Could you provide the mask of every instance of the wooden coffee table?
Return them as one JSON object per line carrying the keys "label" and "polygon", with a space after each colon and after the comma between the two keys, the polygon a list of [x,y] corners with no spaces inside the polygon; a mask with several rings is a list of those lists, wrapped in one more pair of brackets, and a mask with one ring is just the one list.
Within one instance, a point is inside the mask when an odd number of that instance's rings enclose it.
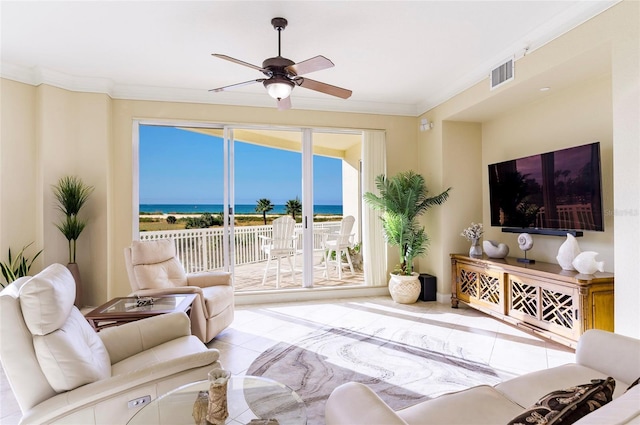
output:
{"label": "wooden coffee table", "polygon": [[150,297],[121,297],[115,298],[89,312],[85,317],[95,330],[98,331],[107,327],[115,326],[149,317],[175,312],[184,312],[188,314],[191,308],[191,305],[196,297],[196,294],[176,294],[174,295],[169,295]]}

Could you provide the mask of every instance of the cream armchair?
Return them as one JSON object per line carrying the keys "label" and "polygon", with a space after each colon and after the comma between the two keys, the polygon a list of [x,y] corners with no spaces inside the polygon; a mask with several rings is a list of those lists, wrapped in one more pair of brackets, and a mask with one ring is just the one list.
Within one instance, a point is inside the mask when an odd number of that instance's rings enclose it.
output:
{"label": "cream armchair", "polygon": [[232,323],[234,316],[234,290],[232,286],[230,274],[225,272],[207,272],[186,274],[183,267],[177,257],[174,240],[169,239],[163,239],[152,241],[133,241],[130,247],[125,248],[125,262],[133,295],[144,296],[153,296],[165,294],[186,293],[193,293],[197,294],[190,313],[192,334],[196,336],[206,343],[210,341],[223,330]]}
{"label": "cream armchair", "polygon": [[75,285],[72,275],[64,265],[53,264],[34,277],[23,277],[9,285],[0,294],[0,358],[8,380],[22,412],[21,424],[125,424],[145,403],[175,388],[190,382],[206,379],[208,371],[219,366],[219,351],[207,347],[190,333],[188,317],[183,313],[173,313],[133,322],[96,333],[74,305]]}

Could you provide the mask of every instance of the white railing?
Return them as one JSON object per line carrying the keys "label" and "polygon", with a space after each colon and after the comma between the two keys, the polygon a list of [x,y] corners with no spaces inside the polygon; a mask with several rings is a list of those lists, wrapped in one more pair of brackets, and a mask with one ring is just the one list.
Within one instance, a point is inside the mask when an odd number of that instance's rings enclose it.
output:
{"label": "white railing", "polygon": [[[176,245],[177,255],[187,273],[210,270],[215,270],[224,268],[223,245],[223,228],[207,228],[205,229],[194,229],[155,231],[140,232],[140,241],[164,239],[173,239]],[[234,235],[235,249],[231,261],[238,265],[255,263],[267,260],[267,256],[260,250],[260,235],[272,237],[272,225],[263,226],[234,226]],[[314,229],[325,229],[329,232],[338,232],[340,228],[340,221],[335,222],[326,222],[314,223]],[[302,231],[302,224],[296,224],[296,230],[300,235]],[[314,237],[314,248],[318,249],[317,242]]]}

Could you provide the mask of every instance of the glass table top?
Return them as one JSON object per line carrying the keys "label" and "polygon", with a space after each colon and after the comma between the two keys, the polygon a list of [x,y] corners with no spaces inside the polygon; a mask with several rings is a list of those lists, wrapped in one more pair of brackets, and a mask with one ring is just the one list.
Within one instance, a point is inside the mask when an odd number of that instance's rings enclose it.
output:
{"label": "glass table top", "polygon": [[100,313],[125,313],[144,312],[163,311],[174,310],[187,298],[186,296],[176,295],[177,296],[149,297],[143,297],[137,298],[133,297],[121,298],[115,302],[101,310]]}
{"label": "glass table top", "polygon": [[[305,425],[307,421],[306,406],[297,393],[285,385],[271,379],[254,376],[232,376],[228,382],[227,393],[227,402],[229,414],[225,424],[249,424],[252,420],[261,419],[276,419],[278,425]],[[129,421],[128,425],[156,424],[163,425],[194,425],[193,408],[200,391],[209,391],[209,381],[205,380],[185,385],[157,398],[137,412]]]}

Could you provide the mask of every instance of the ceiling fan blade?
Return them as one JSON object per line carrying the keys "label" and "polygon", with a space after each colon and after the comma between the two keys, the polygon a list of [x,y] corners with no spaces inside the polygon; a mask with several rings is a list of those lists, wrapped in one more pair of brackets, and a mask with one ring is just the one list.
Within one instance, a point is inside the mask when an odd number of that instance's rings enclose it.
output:
{"label": "ceiling fan blade", "polygon": [[306,60],[286,67],[285,70],[296,75],[301,75],[333,67],[334,65],[332,61],[323,56],[320,55]]}
{"label": "ceiling fan blade", "polygon": [[277,103],[278,110],[286,110],[290,109],[292,105],[291,104],[290,96],[287,96],[289,97],[283,99],[277,100],[276,99]]}
{"label": "ceiling fan blade", "polygon": [[335,86],[310,79],[309,78],[299,77],[294,80],[296,84],[302,87],[327,94],[345,99],[349,98],[353,91],[346,89]]}
{"label": "ceiling fan blade", "polygon": [[265,79],[258,79],[254,80],[251,80],[243,82],[216,88],[208,90],[211,92],[220,92],[235,88],[244,86],[256,83],[265,81]]}
{"label": "ceiling fan blade", "polygon": [[213,53],[212,56],[232,62],[238,64],[257,70],[261,72],[267,72],[269,71],[263,68],[231,57],[226,55]]}

